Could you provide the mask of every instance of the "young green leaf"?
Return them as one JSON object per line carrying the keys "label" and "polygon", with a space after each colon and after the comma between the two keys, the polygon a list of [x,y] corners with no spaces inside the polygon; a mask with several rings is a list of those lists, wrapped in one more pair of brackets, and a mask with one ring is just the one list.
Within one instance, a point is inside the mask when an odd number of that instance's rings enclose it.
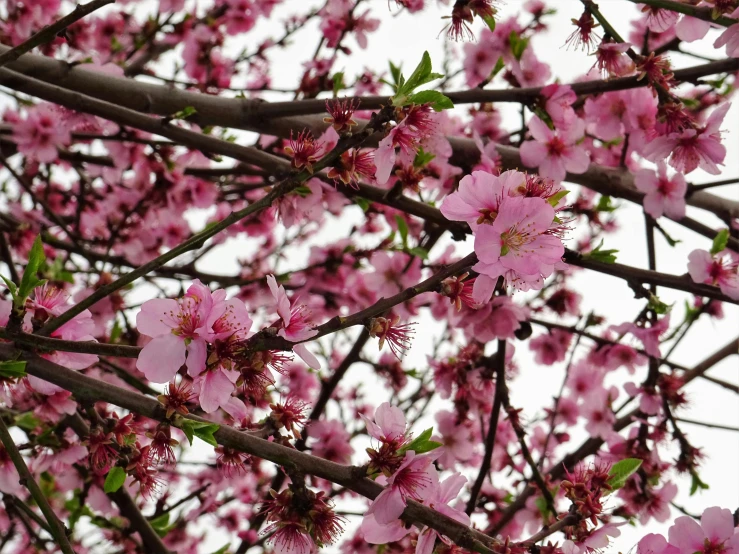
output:
{"label": "young green leaf", "polygon": [[218,424],[196,421],[188,419],[184,419],[181,424],[180,427],[187,437],[190,444],[192,445],[194,437],[198,437],[205,442],[215,447],[218,444],[213,435],[220,427]]}
{"label": "young green leaf", "polygon": [[105,493],[113,493],[119,490],[125,482],[126,477],[126,473],[124,469],[118,466],[113,466],[106,477],[103,488]]}
{"label": "young green leaf", "polygon": [[696,472],[692,472],[692,476],[691,487],[689,495],[692,496],[699,490],[705,490],[709,488],[707,484],[702,481]]}
{"label": "young green leaf", "polygon": [[42,282],[38,279],[37,274],[41,266],[45,261],[45,256],[41,237],[37,236],[29,253],[28,263],[24,271],[18,291],[17,298],[18,305],[20,306],[30,294],[34,287],[38,286],[38,284]]}
{"label": "young green leaf", "polygon": [[633,458],[627,458],[614,464],[609,472],[609,478],[607,482],[614,491],[624,486],[629,477],[637,471],[642,464],[642,460]]}
{"label": "young green leaf", "polygon": [[410,103],[418,105],[426,104],[430,104],[435,111],[442,111],[446,109],[450,109],[454,107],[453,102],[445,95],[439,92],[431,90],[425,90],[411,95],[408,99]]}
{"label": "young green leaf", "polygon": [[424,151],[423,148],[419,148],[417,152],[413,162],[413,166],[417,168],[422,168],[429,164],[436,156],[435,155]]}
{"label": "young green leaf", "polygon": [[553,207],[556,207],[560,200],[566,196],[569,192],[568,190],[561,190],[552,196],[547,200],[549,204]]}
{"label": "young green leaf", "polygon": [[424,260],[428,259],[429,254],[427,250],[421,247],[412,247],[414,248],[410,248],[406,251],[411,255],[416,256]]}
{"label": "young green leaf", "polygon": [[602,239],[597,247],[589,253],[583,254],[582,258],[586,259],[609,264],[615,263],[616,259],[615,254],[619,251],[615,249],[609,249],[605,250],[601,249],[603,243]]}
{"label": "young green leaf", "polygon": [[609,213],[615,211],[619,206],[612,204],[612,198],[607,195],[602,195],[599,199],[598,203],[596,206],[595,210],[599,212],[605,212]]}
{"label": "young green leaf", "polygon": [[491,15],[486,15],[481,17],[488,27],[491,32],[494,32],[496,27],[496,22],[495,18]]}
{"label": "young green leaf", "polygon": [[399,234],[400,234],[404,248],[407,248],[408,240],[408,227],[406,222],[404,218],[396,214],[395,218],[397,225]]}
{"label": "young green leaf", "polygon": [[5,361],[0,361],[0,377],[11,379],[24,377],[26,373],[25,369],[26,365],[26,361],[14,360],[9,360]]}
{"label": "young green leaf", "polygon": [[712,247],[710,251],[711,255],[715,255],[726,249],[728,242],[729,237],[729,233],[728,229],[723,229],[719,231],[713,241]]}

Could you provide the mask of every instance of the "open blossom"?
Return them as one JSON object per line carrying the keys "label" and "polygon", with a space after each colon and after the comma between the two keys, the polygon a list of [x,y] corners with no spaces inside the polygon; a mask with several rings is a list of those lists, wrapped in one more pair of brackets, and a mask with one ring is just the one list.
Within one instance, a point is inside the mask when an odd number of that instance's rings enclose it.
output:
{"label": "open blossom", "polygon": [[661,319],[652,323],[650,327],[639,326],[631,322],[627,322],[611,327],[612,330],[620,334],[630,333],[637,338],[643,343],[644,349],[648,355],[657,358],[661,357],[660,348],[660,336],[669,328],[670,318],[669,313]]}
{"label": "open blossom", "polygon": [[739,256],[731,251],[725,250],[713,256],[707,250],[695,249],[689,255],[688,272],[694,282],[719,286],[723,294],[735,300],[739,300]]}
{"label": "open blossom", "polygon": [[403,411],[396,407],[391,406],[389,402],[384,402],[375,411],[374,422],[363,416],[362,417],[367,427],[368,434],[374,438],[381,442],[386,443],[400,444],[405,441],[407,424]]}
{"label": "open blossom", "polygon": [[[449,503],[456,499],[460,491],[467,481],[467,478],[457,473],[450,476],[440,483],[438,487],[433,490],[431,496],[425,499],[426,504],[436,511],[460,523],[466,527],[470,525],[470,517],[463,511],[449,506]],[[416,554],[430,554],[433,552],[435,543],[437,537],[448,546],[452,546],[453,542],[443,535],[428,527],[424,527],[419,534],[416,550]]]}
{"label": "open blossom", "polygon": [[413,451],[406,452],[404,461],[393,475],[388,479],[386,488],[380,493],[370,506],[366,513],[368,515],[372,514],[379,525],[388,524],[399,518],[405,508],[408,499],[421,500],[426,491],[438,485],[438,475],[432,465],[433,461],[442,453],[437,450],[430,454],[418,455]]}
{"label": "open blossom", "polygon": [[43,163],[49,163],[55,161],[58,155],[57,149],[68,145],[72,139],[68,126],[60,122],[60,114],[54,112],[50,105],[43,104],[37,106],[29,111],[26,119],[16,122],[13,126],[13,137],[17,145],[18,151],[31,158]]}
{"label": "open blossom", "polygon": [[[316,335],[318,331],[314,329],[310,319],[310,313],[305,305],[291,304],[282,285],[278,285],[273,275],[267,275],[267,282],[277,305],[277,311],[282,321],[282,325],[277,334],[290,342],[298,342],[306,340]],[[307,348],[304,344],[295,344],[292,350],[312,368],[317,369],[321,367],[318,360]]]}
{"label": "open blossom", "polygon": [[583,120],[576,118],[569,127],[552,131],[538,116],[534,116],[529,123],[529,131],[534,140],[524,142],[521,146],[520,152],[522,162],[529,167],[539,167],[539,175],[558,181],[564,180],[567,172],[578,174],[584,173],[589,165],[589,156],[583,145],[577,144],[584,137],[585,125]]}
{"label": "open blossom", "polygon": [[214,302],[210,290],[197,279],[181,299],[155,299],[145,302],[137,317],[137,327],[141,333],[153,339],[144,347],[139,355],[136,366],[151,381],[157,383],[166,383],[171,380],[183,364],[187,364],[188,370],[195,375],[199,374],[205,366],[207,351],[206,337],[208,317]]}
{"label": "open blossom", "polygon": [[[543,279],[551,274],[564,253],[564,247],[560,238],[550,232],[555,214],[551,205],[542,198],[511,197],[504,200],[501,204],[498,215],[492,225],[483,225],[477,230],[475,238],[475,252],[480,260],[472,269],[489,278],[488,283],[501,275],[518,287],[520,283],[525,283],[532,288],[540,288]],[[475,283],[474,297],[477,302],[488,301],[493,287],[478,287],[480,276]]]}
{"label": "open blossom", "polygon": [[699,523],[691,517],[685,516],[678,517],[668,531],[667,541],[662,535],[654,534],[647,535],[640,540],[637,549],[637,554],[739,554],[739,528],[734,527],[734,519],[730,510],[717,507],[710,507],[703,512]]}
{"label": "open blossom", "polygon": [[687,190],[687,184],[682,174],[678,173],[668,178],[666,164],[661,159],[657,164],[657,173],[649,169],[643,169],[636,172],[634,178],[634,184],[638,190],[646,194],[643,203],[645,211],[655,219],[660,217],[663,213],[672,218],[679,219],[684,218],[686,211],[685,194]]}
{"label": "open blossom", "polygon": [[720,174],[719,165],[723,165],[726,154],[726,148],[721,144],[719,127],[722,123],[731,104],[727,103],[714,110],[708,118],[704,127],[700,128],[686,128],[679,132],[674,132],[656,138],[645,146],[643,154],[646,159],[656,162],[670,157],[670,165],[682,174],[687,174],[699,167],[710,174],[716,175]]}
{"label": "open blossom", "polygon": [[[735,23],[724,30],[724,31],[714,43],[714,48],[726,47],[726,55],[729,57],[739,58],[739,24]],[[739,6],[728,17],[739,20]]]}

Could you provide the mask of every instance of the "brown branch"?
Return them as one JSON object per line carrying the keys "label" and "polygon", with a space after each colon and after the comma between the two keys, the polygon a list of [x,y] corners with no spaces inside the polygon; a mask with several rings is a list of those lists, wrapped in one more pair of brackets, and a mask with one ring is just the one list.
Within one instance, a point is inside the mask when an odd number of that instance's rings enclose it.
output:
{"label": "brown branch", "polygon": [[19,57],[40,45],[53,41],[58,36],[63,35],[65,29],[84,17],[96,10],[106,5],[115,3],[115,0],[94,0],[86,4],[77,5],[73,11],[56,22],[46,27],[19,45],[0,54],[0,67],[12,62],[16,61]]}
{"label": "brown branch", "polygon": [[627,0],[633,3],[651,6],[679,13],[705,21],[727,27],[731,26],[739,22],[729,17],[721,16],[717,18],[712,17],[713,8],[709,7],[699,7],[670,0]]}
{"label": "brown branch", "polygon": [[0,439],[20,476],[20,482],[30,493],[36,502],[48,523],[49,530],[63,553],[66,554],[74,554],[74,551],[69,541],[67,534],[67,529],[57,517],[36,481],[27,466],[23,458],[15,444],[3,419],[0,417]]}

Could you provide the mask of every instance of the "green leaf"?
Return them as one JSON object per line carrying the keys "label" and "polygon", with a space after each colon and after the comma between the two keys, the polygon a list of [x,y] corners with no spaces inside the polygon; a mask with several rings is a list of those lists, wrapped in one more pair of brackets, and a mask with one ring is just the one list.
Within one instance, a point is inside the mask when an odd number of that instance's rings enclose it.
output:
{"label": "green leaf", "polygon": [[619,251],[615,249],[609,249],[605,250],[601,249],[603,243],[602,239],[597,247],[589,253],[583,254],[582,258],[586,259],[609,264],[615,263],[616,259],[615,254]]}
{"label": "green leaf", "polygon": [[15,417],[15,425],[26,431],[32,431],[38,427],[42,422],[31,412],[26,412]]}
{"label": "green leaf", "polygon": [[407,80],[402,88],[401,92],[409,93],[426,82],[429,75],[431,75],[432,67],[430,56],[427,51],[425,51],[421,61]]}
{"label": "green leaf", "polygon": [[27,361],[11,360],[0,362],[0,377],[11,379],[24,377],[26,373],[25,369]]}
{"label": "green leaf", "polygon": [[332,79],[333,87],[333,92],[334,96],[340,91],[347,88],[344,79],[344,72],[338,72],[333,75]]}
{"label": "green leaf", "polygon": [[211,553],[212,554],[228,554],[230,546],[230,544],[226,544],[226,545]]}
{"label": "green leaf", "polygon": [[599,212],[612,212],[616,210],[619,206],[612,204],[612,198],[606,195],[602,195],[599,199],[598,203],[596,206],[595,210]]}
{"label": "green leaf", "polygon": [[118,341],[122,333],[122,328],[118,320],[116,319],[110,334],[110,343],[114,343]]}
{"label": "green leaf", "polygon": [[516,59],[520,61],[521,58],[529,43],[529,39],[520,37],[520,35],[512,30],[509,36],[509,41],[512,53]]}
{"label": "green leaf", "polygon": [[608,485],[614,490],[616,490],[624,486],[628,478],[638,470],[642,463],[642,460],[633,458],[626,458],[628,459],[621,460],[613,465],[609,473]]}
{"label": "green leaf", "polygon": [[648,308],[652,310],[656,314],[662,315],[667,313],[672,307],[663,302],[655,295],[650,293],[650,296],[648,304]]}
{"label": "green leaf", "polygon": [[433,154],[424,151],[423,148],[419,148],[417,152],[413,162],[413,166],[417,168],[422,168],[428,165],[436,156]]}
{"label": "green leaf", "polygon": [[487,79],[488,82],[492,81],[498,73],[504,69],[505,65],[504,57],[500,56],[497,61],[493,69]]}
{"label": "green leaf", "polygon": [[169,119],[174,119],[185,120],[197,113],[197,109],[192,106],[186,106],[186,107],[172,115]]}
{"label": "green leaf", "polygon": [[409,97],[409,102],[417,105],[430,104],[434,110],[438,112],[446,109],[450,109],[454,107],[453,102],[445,95],[437,91],[430,90],[426,90],[414,94]]}
{"label": "green leaf", "polygon": [[493,31],[494,33],[496,26],[496,21],[492,15],[488,15],[484,16],[480,16],[486,24],[492,33]]}
{"label": "green leaf", "polygon": [[33,289],[40,281],[37,276],[38,271],[45,260],[45,256],[40,236],[37,236],[29,253],[28,263],[24,271],[18,291],[17,300],[19,306],[23,303]]}
{"label": "green leaf", "polygon": [[428,259],[429,254],[427,250],[421,247],[412,247],[414,248],[410,248],[406,251],[411,255],[416,256],[424,260]]}
{"label": "green leaf", "polygon": [[723,229],[719,231],[713,241],[712,247],[710,251],[711,255],[715,255],[722,251],[727,247],[729,236],[729,229]]}
{"label": "green leaf", "polygon": [[400,234],[404,248],[407,248],[408,238],[408,227],[406,222],[404,218],[396,214],[395,218],[397,225],[399,234]]}
{"label": "green leaf", "polygon": [[434,441],[429,440],[421,444],[417,445],[412,449],[418,454],[421,454],[429,452],[433,450],[442,446],[442,443]]}
{"label": "green leaf", "polygon": [[437,442],[429,440],[433,433],[433,428],[428,428],[411,442],[399,450],[399,453],[403,453],[407,451],[411,450],[419,454],[428,452],[441,446],[441,444]]}
{"label": "green leaf", "polygon": [[709,489],[709,486],[701,480],[697,473],[694,470],[691,475],[692,479],[690,492],[690,496],[693,496],[699,489],[704,490]]}
{"label": "green leaf", "polygon": [[180,427],[187,437],[190,444],[192,445],[193,441],[193,437],[197,437],[209,444],[215,447],[218,444],[213,435],[220,427],[220,425],[212,423],[195,421],[188,419],[184,419],[182,422]]}
{"label": "green leaf", "polygon": [[118,466],[114,466],[109,472],[106,477],[103,488],[105,493],[113,493],[119,490],[125,482],[126,477],[126,473],[124,469]]}
{"label": "green leaf", "polygon": [[390,68],[390,72],[393,79],[393,83],[396,88],[396,90],[399,89],[401,76],[401,70],[400,66],[396,66],[391,62],[389,62]]}
{"label": "green leaf", "polygon": [[369,210],[371,204],[370,201],[364,198],[360,197],[355,197],[355,203],[359,206],[360,206],[363,211],[366,212]]}
{"label": "green leaf", "polygon": [[165,529],[169,524],[169,520],[170,516],[169,511],[155,518],[150,520],[150,523],[153,528],[157,530]]}
{"label": "green leaf", "polygon": [[552,207],[556,207],[560,200],[566,196],[569,192],[568,190],[561,190],[554,195],[550,197],[547,201]]}
{"label": "green leaf", "polygon": [[13,297],[15,297],[17,292],[17,287],[15,283],[14,283],[4,276],[0,275],[0,276],[6,285],[10,292]]}

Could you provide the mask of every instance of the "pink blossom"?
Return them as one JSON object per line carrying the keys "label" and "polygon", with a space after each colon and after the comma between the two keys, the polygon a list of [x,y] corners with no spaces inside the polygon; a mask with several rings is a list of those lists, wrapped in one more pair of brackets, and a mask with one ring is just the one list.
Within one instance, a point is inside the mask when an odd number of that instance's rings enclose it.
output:
{"label": "pink blossom", "polygon": [[684,516],[677,518],[668,532],[668,539],[670,544],[678,549],[679,554],[713,554],[719,552],[723,554],[739,554],[739,531],[735,528],[733,517],[730,510],[712,506],[704,511],[701,518],[700,524],[690,517]]}
{"label": "pink blossom", "polygon": [[558,181],[564,180],[568,171],[575,174],[583,174],[589,166],[589,157],[585,148],[577,143],[584,137],[585,125],[581,119],[575,119],[569,127],[552,131],[538,116],[534,116],[529,123],[529,131],[534,140],[525,142],[521,145],[520,152],[522,162],[529,167],[538,167],[540,175]]}
{"label": "pink blossom", "polygon": [[605,440],[609,438],[614,434],[613,425],[616,419],[611,406],[611,398],[609,392],[605,389],[601,388],[593,391],[585,397],[584,401],[581,407],[580,415],[587,421],[585,428],[592,436],[597,436]]}
{"label": "pink blossom", "polygon": [[652,142],[646,145],[643,153],[645,158],[651,161],[656,162],[670,157],[670,165],[681,173],[687,174],[699,167],[710,174],[716,175],[720,174],[719,165],[723,165],[726,154],[726,148],[721,144],[719,128],[731,104],[726,103],[714,110],[708,118],[703,128],[687,128],[682,131],[655,138]]}
{"label": "pink blossom", "polygon": [[655,218],[659,218],[663,213],[674,219],[682,219],[685,215],[686,211],[685,194],[687,190],[687,184],[682,174],[678,173],[668,178],[666,164],[661,159],[657,163],[657,173],[649,169],[643,169],[636,172],[634,178],[634,184],[638,190],[646,194],[643,203],[645,212]]}
{"label": "pink blossom", "polygon": [[373,437],[383,443],[395,443],[404,439],[406,432],[406,419],[401,409],[391,406],[389,402],[384,402],[376,409],[374,422],[365,417],[362,417],[367,427],[368,433]]}
{"label": "pink blossom", "polygon": [[619,43],[603,40],[595,53],[597,60],[595,64],[601,72],[604,77],[622,77],[633,73],[635,67],[633,62],[626,53],[631,46],[629,43]]}
{"label": "pink blossom", "polygon": [[199,394],[199,402],[203,410],[207,413],[211,413],[228,404],[235,388],[235,384],[239,377],[239,371],[231,371],[219,365],[215,368],[201,372],[194,382],[195,386],[194,388]]}
{"label": "pink blossom", "polygon": [[[277,311],[282,321],[282,327],[278,330],[278,335],[292,342],[304,341],[316,335],[318,331],[314,329],[310,317],[310,312],[305,305],[291,304],[282,285],[278,285],[273,275],[268,275],[267,280],[270,290],[277,304]],[[321,367],[320,363],[314,355],[310,353],[304,344],[295,344],[292,348],[311,368],[317,369]]]}
{"label": "pink blossom", "polygon": [[4,447],[0,444],[0,492],[7,494],[15,495],[19,496],[23,494],[24,488],[20,482],[20,477],[9,455]]}
{"label": "pink blossom", "polygon": [[701,39],[705,37],[711,27],[709,22],[696,18],[688,16],[683,16],[678,22],[675,27],[676,35],[679,39],[685,42],[693,42]]}
{"label": "pink blossom", "polygon": [[[560,239],[549,232],[554,218],[554,210],[551,205],[541,198],[512,197],[504,200],[501,204],[498,216],[491,225],[482,225],[477,231],[475,238],[475,251],[479,260],[473,269],[493,280],[502,275],[516,286],[522,281],[533,288],[540,288],[543,280],[551,274],[564,253],[564,247]],[[481,303],[488,300],[490,290],[478,287],[479,277],[474,286],[473,296],[476,301]]]}
{"label": "pink blossom", "polygon": [[677,22],[680,16],[679,12],[660,8],[648,6],[644,6],[641,10],[647,13],[647,17],[646,24],[650,31],[657,33],[662,33],[672,28]]}
{"label": "pink blossom", "polygon": [[469,462],[472,458],[475,451],[476,439],[470,426],[465,422],[458,422],[459,416],[455,413],[450,411],[442,410],[435,414],[439,434],[431,438],[439,442],[443,445],[443,453],[438,460],[441,465],[445,468],[453,468],[457,462]]}
{"label": "pink blossom", "polygon": [[44,163],[49,163],[55,161],[58,155],[57,149],[69,145],[71,141],[71,136],[67,126],[59,122],[60,117],[59,113],[55,113],[51,105],[43,104],[30,109],[25,120],[21,120],[13,125],[13,137],[17,145],[18,151],[32,159]]}
{"label": "pink blossom", "polygon": [[338,420],[324,420],[312,423],[309,425],[309,435],[314,441],[311,448],[313,454],[337,463],[346,464],[351,461],[351,456],[354,451],[350,443],[351,437],[342,422]]}
{"label": "pink blossom", "polygon": [[427,491],[438,485],[438,476],[431,464],[441,454],[437,449],[434,453],[417,456],[414,451],[406,452],[404,460],[395,473],[389,478],[386,488],[377,496],[368,509],[366,515],[373,514],[378,524],[385,525],[399,518],[405,508],[408,499],[421,500]]}
{"label": "pink blossom", "polygon": [[637,546],[636,554],[679,554],[679,550],[675,547],[667,543],[666,539],[662,535],[651,533],[642,538],[639,542]]}
{"label": "pink blossom", "polygon": [[541,94],[546,100],[545,105],[545,109],[557,128],[566,128],[573,124],[577,117],[572,107],[573,103],[577,100],[577,96],[569,85],[562,85],[554,83],[546,86],[542,89]]}
{"label": "pink blossom", "polygon": [[188,372],[192,375],[198,375],[203,371],[206,362],[207,348],[205,337],[208,333],[207,323],[214,302],[210,290],[196,279],[181,299],[153,299],[144,303],[137,317],[137,327],[142,334],[153,338],[144,347],[139,355],[136,366],[151,381],[157,383],[166,383],[171,380],[183,364],[187,364]]}
{"label": "pink blossom", "polygon": [[[458,473],[451,475],[441,482],[438,487],[434,489],[429,497],[425,498],[425,502],[429,507],[467,527],[470,525],[470,518],[465,512],[451,507],[447,505],[458,497],[460,491],[467,481],[467,478]],[[435,543],[437,537],[448,546],[452,546],[453,542],[443,535],[428,527],[424,527],[419,534],[416,550],[416,554],[430,554],[433,552]]]}
{"label": "pink blossom", "polygon": [[572,334],[563,330],[557,329],[553,329],[548,333],[544,334],[530,341],[530,348],[536,353],[535,360],[538,364],[551,365],[565,359],[570,344],[572,340]]}
{"label": "pink blossom", "polygon": [[723,294],[735,300],[739,300],[739,256],[727,250],[712,256],[707,250],[695,249],[689,255],[688,272],[694,282],[714,285],[718,285]]}
{"label": "pink blossom", "polygon": [[[739,58],[739,24],[735,23],[727,28],[725,30],[714,43],[714,48],[719,48],[726,45],[726,55],[729,57]],[[739,19],[739,8],[736,8],[728,17],[735,19]]]}
{"label": "pink blossom", "polygon": [[638,326],[630,322],[611,327],[612,330],[620,334],[624,334],[629,332],[643,343],[644,349],[649,356],[658,358],[662,356],[659,349],[659,337],[669,328],[670,318],[669,313],[649,327]]}

